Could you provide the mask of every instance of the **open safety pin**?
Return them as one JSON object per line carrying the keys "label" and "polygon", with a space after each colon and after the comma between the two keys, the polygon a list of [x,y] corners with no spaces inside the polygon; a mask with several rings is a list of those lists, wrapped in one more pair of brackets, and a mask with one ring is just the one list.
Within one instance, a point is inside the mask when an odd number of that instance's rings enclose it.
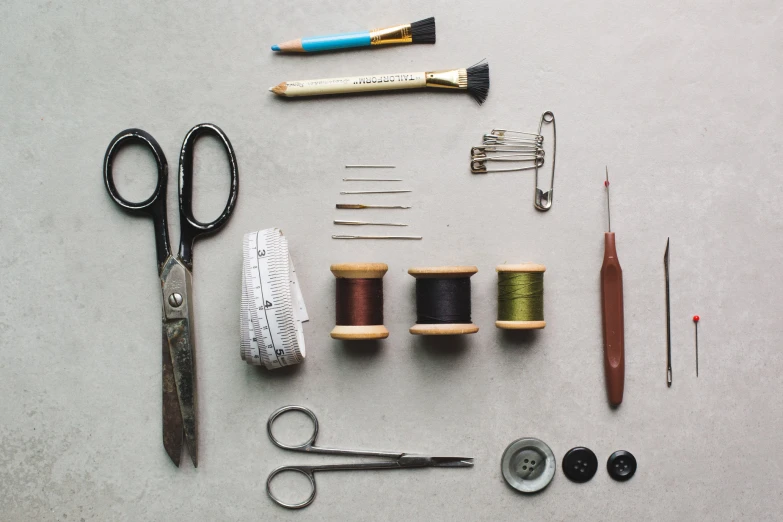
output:
{"label": "open safety pin", "polygon": [[553,148],[551,158],[551,175],[549,189],[544,191],[539,188],[538,181],[538,170],[543,164],[535,163],[535,187],[534,204],[535,208],[541,211],[546,211],[551,208],[553,201],[553,190],[555,171],[556,147],[556,135],[555,116],[551,111],[547,111],[542,114],[539,125],[538,134],[541,135],[542,128],[545,122],[552,125],[553,140],[552,143]]}

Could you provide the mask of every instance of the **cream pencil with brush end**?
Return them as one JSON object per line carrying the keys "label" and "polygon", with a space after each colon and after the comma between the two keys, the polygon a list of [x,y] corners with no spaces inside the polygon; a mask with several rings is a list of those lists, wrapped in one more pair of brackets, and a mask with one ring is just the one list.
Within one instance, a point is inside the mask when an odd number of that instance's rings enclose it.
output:
{"label": "cream pencil with brush end", "polygon": [[489,65],[485,62],[481,62],[469,68],[428,72],[398,73],[351,77],[307,80],[283,82],[269,89],[274,94],[284,97],[296,97],[371,92],[407,89],[430,88],[456,89],[467,91],[480,105],[486,100],[489,88]]}

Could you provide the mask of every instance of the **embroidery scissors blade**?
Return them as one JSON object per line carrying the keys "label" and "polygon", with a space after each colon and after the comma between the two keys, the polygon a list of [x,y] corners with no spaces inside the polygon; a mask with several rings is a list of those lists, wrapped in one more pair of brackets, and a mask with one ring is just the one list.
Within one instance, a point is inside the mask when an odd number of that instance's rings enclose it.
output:
{"label": "embroidery scissors blade", "polygon": [[[198,436],[196,380],[193,328],[192,279],[194,241],[201,236],[216,232],[226,223],[235,206],[238,192],[238,171],[233,149],[226,135],[218,127],[211,124],[201,124],[192,128],[185,137],[180,154],[179,181],[180,242],[176,255],[171,250],[168,234],[166,199],[168,168],[165,156],[159,144],[151,135],[140,129],[128,129],[118,134],[108,146],[104,160],[103,179],[110,197],[124,210],[132,215],[152,217],[154,227],[158,269],[162,293],[163,318],[162,353],[162,398],[163,442],[165,450],[173,462],[179,467],[183,443],[187,448],[195,467],[198,463]],[[231,187],[226,207],[218,218],[209,223],[201,223],[194,218],[192,208],[193,159],[195,142],[203,135],[213,135],[222,143],[227,153],[231,175]],[[149,148],[156,162],[158,176],[156,189],[146,201],[131,202],[123,198],[118,192],[113,180],[113,162],[116,155],[124,146],[137,143]]]}
{"label": "embroidery scissors blade", "polygon": [[[438,457],[405,453],[327,448],[315,446],[319,425],[315,414],[307,408],[300,406],[284,406],[271,414],[267,424],[267,432],[272,443],[283,449],[308,453],[314,453],[360,457],[373,457],[390,459],[386,461],[362,462],[340,464],[308,466],[304,465],[282,466],[272,471],[268,477],[266,487],[268,495],[272,501],[281,506],[290,509],[300,509],[306,507],[312,503],[316,495],[315,472],[327,471],[376,470],[434,467],[473,467],[473,459],[465,457]],[[288,445],[280,442],[274,435],[272,431],[272,426],[275,420],[283,414],[291,411],[295,411],[308,415],[313,425],[313,432],[307,441],[298,445]],[[271,486],[273,479],[278,475],[285,472],[294,472],[307,476],[311,486],[311,493],[307,499],[298,503],[287,503],[282,501],[273,494]]]}

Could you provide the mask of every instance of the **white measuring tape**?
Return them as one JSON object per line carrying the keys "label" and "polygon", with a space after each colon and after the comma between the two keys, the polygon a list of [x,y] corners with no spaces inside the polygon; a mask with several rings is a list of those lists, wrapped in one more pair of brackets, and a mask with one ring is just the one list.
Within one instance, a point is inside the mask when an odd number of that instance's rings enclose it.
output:
{"label": "white measuring tape", "polygon": [[269,370],[303,362],[306,355],[302,323],[309,320],[293,264],[290,257],[287,240],[279,229],[272,228],[246,234],[243,241],[242,303],[241,312],[241,358],[251,365],[263,365]]}

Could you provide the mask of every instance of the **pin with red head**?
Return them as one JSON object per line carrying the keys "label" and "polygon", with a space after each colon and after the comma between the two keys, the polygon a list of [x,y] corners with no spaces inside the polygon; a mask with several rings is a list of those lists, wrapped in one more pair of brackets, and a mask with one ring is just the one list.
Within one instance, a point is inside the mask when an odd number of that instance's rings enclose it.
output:
{"label": "pin with red head", "polygon": [[695,328],[695,344],[696,366],[696,376],[698,377],[699,373],[699,369],[698,348],[698,323],[700,319],[700,315],[694,315],[693,320]]}

